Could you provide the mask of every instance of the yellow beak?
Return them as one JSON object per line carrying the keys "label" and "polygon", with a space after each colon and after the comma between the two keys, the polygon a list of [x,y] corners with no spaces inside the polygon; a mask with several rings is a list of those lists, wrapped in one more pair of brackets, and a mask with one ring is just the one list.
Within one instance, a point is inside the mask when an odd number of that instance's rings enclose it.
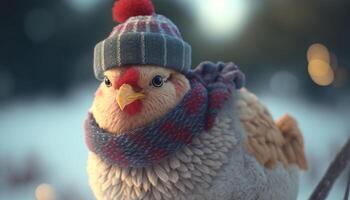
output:
{"label": "yellow beak", "polygon": [[125,107],[135,101],[139,99],[141,99],[145,98],[145,95],[142,93],[138,93],[133,90],[132,86],[131,86],[128,84],[123,84],[119,89],[116,99],[119,106],[121,110],[124,110]]}

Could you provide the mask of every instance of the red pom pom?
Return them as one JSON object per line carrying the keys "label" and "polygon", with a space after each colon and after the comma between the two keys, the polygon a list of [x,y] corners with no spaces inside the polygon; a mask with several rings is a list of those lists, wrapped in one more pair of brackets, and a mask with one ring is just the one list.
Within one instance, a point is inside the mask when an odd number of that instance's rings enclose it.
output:
{"label": "red pom pom", "polygon": [[113,10],[112,8],[114,22],[115,21],[121,23],[125,22],[127,20],[131,17],[138,16],[152,15],[154,12],[154,8],[153,3],[149,0],[117,0],[114,5]]}

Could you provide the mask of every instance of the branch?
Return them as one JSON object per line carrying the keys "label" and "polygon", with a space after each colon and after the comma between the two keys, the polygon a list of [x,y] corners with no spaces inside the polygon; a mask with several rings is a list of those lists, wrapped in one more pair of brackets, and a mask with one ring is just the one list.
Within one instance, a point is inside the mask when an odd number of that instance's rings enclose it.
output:
{"label": "branch", "polygon": [[326,199],[335,181],[344,170],[349,162],[350,162],[350,137],[347,142],[343,147],[331,164],[327,170],[326,174],[324,176],[317,186],[309,199],[312,200],[321,200]]}
{"label": "branch", "polygon": [[350,166],[349,168],[348,179],[346,187],[346,192],[345,193],[344,200],[348,200],[349,199],[350,187]]}

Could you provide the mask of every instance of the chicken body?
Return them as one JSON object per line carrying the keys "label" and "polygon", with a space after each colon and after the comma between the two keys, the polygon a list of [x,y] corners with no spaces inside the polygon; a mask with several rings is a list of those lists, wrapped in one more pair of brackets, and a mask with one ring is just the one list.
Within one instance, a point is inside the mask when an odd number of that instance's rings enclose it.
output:
{"label": "chicken body", "polygon": [[[188,145],[173,155],[150,167],[133,168],[128,166],[124,168],[108,164],[93,152],[89,152],[88,163],[88,170],[90,185],[97,200],[135,200],[139,199],[158,200],[165,199],[204,200],[265,199],[296,199],[298,191],[298,174],[299,168],[306,168],[306,161],[304,156],[302,138],[294,120],[289,117],[285,117],[275,124],[265,107],[260,103],[256,96],[243,89],[233,92],[231,99],[227,101],[223,108],[216,118],[213,128],[194,138],[192,144]],[[106,103],[102,104],[96,99],[91,112],[97,116],[102,115],[101,119],[96,118],[97,123],[114,132],[125,129],[125,126],[111,127],[110,124],[116,124],[116,121],[109,122],[104,119],[101,112]],[[189,84],[179,75],[177,78],[170,80],[179,83],[177,87],[170,89],[175,97],[181,98],[189,88]],[[156,116],[149,116],[147,120],[161,116],[164,112],[160,111]],[[165,106],[165,110],[172,109],[171,103],[169,107]],[[117,116],[119,111],[113,111],[114,116]],[[173,100],[173,107],[179,101]],[[136,117],[134,121],[138,122]]]}

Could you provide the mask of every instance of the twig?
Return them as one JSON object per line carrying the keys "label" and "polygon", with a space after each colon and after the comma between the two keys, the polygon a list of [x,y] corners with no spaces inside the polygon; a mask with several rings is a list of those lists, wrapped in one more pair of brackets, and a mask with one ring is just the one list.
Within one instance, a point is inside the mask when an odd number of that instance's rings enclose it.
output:
{"label": "twig", "polygon": [[335,181],[344,170],[349,162],[350,162],[350,137],[347,142],[343,147],[331,164],[327,170],[326,174],[324,176],[315,189],[309,199],[312,200],[325,200],[328,195]]}
{"label": "twig", "polygon": [[349,200],[350,185],[350,167],[349,165],[348,179],[346,187],[346,192],[345,193],[344,200]]}

